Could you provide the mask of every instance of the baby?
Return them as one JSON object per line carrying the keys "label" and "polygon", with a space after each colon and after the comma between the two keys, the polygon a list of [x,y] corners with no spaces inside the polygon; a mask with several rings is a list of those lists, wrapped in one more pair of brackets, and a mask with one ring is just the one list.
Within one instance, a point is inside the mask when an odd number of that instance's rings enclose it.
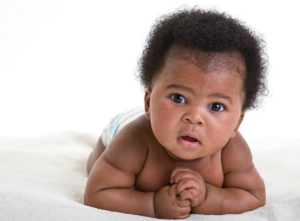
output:
{"label": "baby", "polygon": [[162,17],[157,21],[149,35],[146,46],[139,64],[141,81],[145,89],[144,110],[134,110],[126,114],[136,118],[125,125],[127,115],[118,115],[104,131],[89,158],[87,167],[89,175],[84,200],[86,205],[107,210],[158,218],[173,219],[187,218],[191,212],[197,214],[237,214],[252,210],[265,205],[266,196],[264,183],[253,163],[251,152],[246,142],[238,131],[247,110],[254,108],[258,105],[258,97],[266,92],[266,81],[267,63],[264,57],[264,42],[240,22],[223,13],[194,9],[183,9]]}

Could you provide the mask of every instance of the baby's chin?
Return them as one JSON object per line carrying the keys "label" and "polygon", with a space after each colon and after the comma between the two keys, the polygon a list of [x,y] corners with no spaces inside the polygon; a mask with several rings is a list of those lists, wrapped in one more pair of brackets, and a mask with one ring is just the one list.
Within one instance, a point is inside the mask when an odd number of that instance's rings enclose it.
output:
{"label": "baby's chin", "polygon": [[195,157],[195,155],[196,154],[192,153],[176,154],[166,149],[167,154],[168,152],[169,157],[176,161],[183,162],[187,162],[195,160],[201,158],[206,156],[204,156]]}

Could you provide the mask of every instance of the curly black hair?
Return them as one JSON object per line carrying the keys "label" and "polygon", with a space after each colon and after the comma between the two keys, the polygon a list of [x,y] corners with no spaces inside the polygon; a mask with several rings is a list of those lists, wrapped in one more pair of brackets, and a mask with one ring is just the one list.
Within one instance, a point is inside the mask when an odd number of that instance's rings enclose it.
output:
{"label": "curly black hair", "polygon": [[243,57],[246,68],[246,75],[244,78],[244,85],[245,97],[242,109],[247,110],[258,107],[260,102],[260,96],[268,94],[267,85],[267,75],[268,59],[265,51],[266,45],[264,40],[247,27],[241,21],[234,19],[226,13],[221,13],[215,10],[205,10],[195,7],[190,9],[186,8],[181,8],[170,14],[162,16],[156,20],[146,41],[146,45],[138,64],[139,74],[138,76],[144,88],[151,87],[154,78],[159,72],[160,68],[164,65],[165,57],[168,51],[172,46],[177,45],[183,46],[192,50],[198,50],[203,52],[232,53],[238,53]]}

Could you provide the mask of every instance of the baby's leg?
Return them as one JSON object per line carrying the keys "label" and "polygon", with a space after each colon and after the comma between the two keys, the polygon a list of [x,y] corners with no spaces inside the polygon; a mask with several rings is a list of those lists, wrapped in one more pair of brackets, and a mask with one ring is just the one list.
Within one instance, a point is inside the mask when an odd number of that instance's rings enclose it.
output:
{"label": "baby's leg", "polygon": [[105,147],[102,142],[101,137],[100,137],[97,143],[95,148],[94,149],[91,153],[88,159],[87,164],[87,170],[88,174],[89,174],[93,166],[96,161],[101,155],[106,148]]}

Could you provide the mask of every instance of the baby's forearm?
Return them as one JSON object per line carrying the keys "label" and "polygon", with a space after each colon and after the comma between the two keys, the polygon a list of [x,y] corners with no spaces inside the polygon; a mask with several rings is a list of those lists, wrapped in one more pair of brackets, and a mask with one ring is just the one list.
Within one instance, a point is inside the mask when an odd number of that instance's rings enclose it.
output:
{"label": "baby's forearm", "polygon": [[85,197],[85,205],[86,205],[106,210],[119,212],[138,215],[150,217],[155,217],[154,206],[154,198],[155,192],[141,192],[130,189],[124,188],[114,188],[112,189],[106,189]]}
{"label": "baby's forearm", "polygon": [[192,211],[197,214],[212,214],[216,215],[227,214],[239,214],[244,212],[253,210],[265,204],[264,200],[258,198],[249,192],[245,190],[237,188],[219,188],[209,184],[206,184],[206,196],[204,202],[197,207],[192,208]]}

